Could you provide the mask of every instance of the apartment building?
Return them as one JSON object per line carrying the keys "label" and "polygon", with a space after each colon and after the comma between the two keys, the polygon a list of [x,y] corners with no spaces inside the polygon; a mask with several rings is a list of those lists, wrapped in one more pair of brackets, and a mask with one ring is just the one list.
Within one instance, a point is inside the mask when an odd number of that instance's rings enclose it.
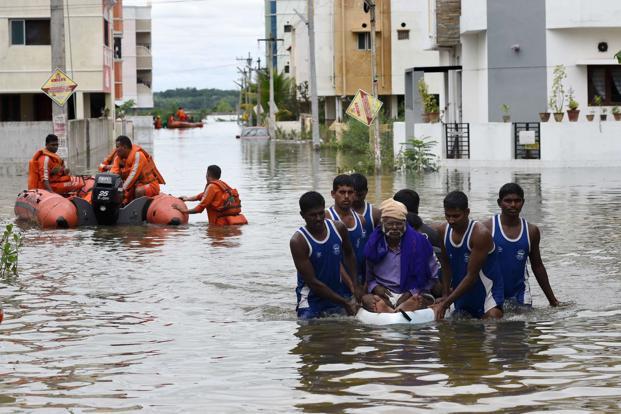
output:
{"label": "apartment building", "polygon": [[136,108],[153,108],[153,88],[152,81],[153,77],[152,48],[152,35],[151,6],[123,6],[121,0],[115,5],[114,44],[115,84],[115,97],[117,106],[132,99]]}
{"label": "apartment building", "polygon": [[[0,122],[21,121],[50,121],[52,117],[52,101],[41,92],[41,87],[53,71],[51,64],[50,0],[29,0],[17,2],[4,1],[0,7],[0,69]],[[78,0],[66,0],[64,4],[66,73],[78,84],[77,90],[66,105],[69,119],[99,117],[107,109],[112,110],[114,106],[113,92],[112,10],[115,0],[88,1]]]}
{"label": "apartment building", "polygon": [[[460,106],[462,122],[499,122],[502,118],[501,105],[509,105],[511,118],[515,121],[538,121],[538,112],[545,112],[550,98],[554,68],[558,65],[565,66],[567,77],[564,81],[566,93],[571,87],[583,113],[593,110],[593,100],[596,95],[602,97],[603,107],[621,105],[621,67],[615,56],[621,49],[621,2],[613,0],[466,0],[461,0],[461,16],[459,24],[460,45],[454,49],[454,65],[461,68],[459,81],[442,90],[442,99]],[[432,8],[448,0],[431,0]]]}
{"label": "apartment building", "polygon": [[[324,99],[326,120],[342,120],[346,105],[359,88],[371,92],[371,34],[370,15],[363,9],[364,0],[328,0],[315,3],[315,28],[318,95]],[[434,50],[424,50],[424,36],[428,31],[428,22],[423,0],[376,0],[376,34],[378,91],[387,115],[396,117],[404,104],[405,68],[413,66],[427,66],[439,64],[439,53]],[[292,38],[290,54],[292,72],[298,83],[309,80],[308,30],[304,22],[298,19],[292,23]],[[431,90],[435,91],[438,85],[432,80]]]}

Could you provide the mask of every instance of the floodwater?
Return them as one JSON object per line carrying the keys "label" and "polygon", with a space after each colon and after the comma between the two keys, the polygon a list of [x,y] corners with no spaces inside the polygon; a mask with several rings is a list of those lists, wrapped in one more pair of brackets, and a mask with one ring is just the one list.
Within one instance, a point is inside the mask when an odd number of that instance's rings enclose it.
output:
{"label": "floodwater", "polygon": [[[531,280],[535,309],[529,314],[511,313],[501,322],[451,321],[417,327],[368,327],[348,317],[300,324],[295,317],[295,272],[288,248],[289,238],[301,223],[296,199],[305,191],[315,188],[328,197],[337,166],[334,154],[314,156],[308,145],[235,141],[236,124],[211,122],[202,129],[186,131],[156,131],[153,153],[168,184],[164,189],[174,195],[195,194],[203,189],[206,165],[214,163],[223,167],[223,179],[239,189],[250,225],[231,229],[209,229],[205,213],[193,216],[189,225],[178,228],[147,226],[47,231],[21,226],[25,242],[20,257],[20,277],[0,282],[0,300],[7,316],[0,326],[0,412],[49,413],[61,412],[362,413],[445,412],[620,412],[621,395],[621,286],[619,242],[621,175],[617,169],[447,169],[423,176],[396,174],[370,179],[370,200],[377,203],[402,187],[416,188],[422,196],[421,213],[428,220],[442,220],[441,200],[448,190],[461,189],[470,194],[472,216],[483,219],[495,212],[498,186],[515,179],[527,189],[525,216],[541,227],[543,255],[556,295],[567,306],[551,310],[535,280]],[[0,222],[13,222],[13,199],[25,182],[25,177],[0,177]]]}

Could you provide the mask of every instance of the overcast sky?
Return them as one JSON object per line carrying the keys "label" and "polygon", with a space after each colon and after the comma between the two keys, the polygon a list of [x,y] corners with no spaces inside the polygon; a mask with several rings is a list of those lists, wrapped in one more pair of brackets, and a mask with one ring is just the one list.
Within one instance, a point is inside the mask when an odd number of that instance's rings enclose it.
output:
{"label": "overcast sky", "polygon": [[[264,60],[263,44],[259,45],[256,39],[264,37],[265,30],[264,9],[264,0],[152,0],[153,86],[155,91],[185,87],[231,89],[237,88],[233,81],[239,79],[236,67],[242,63],[235,61],[236,57],[247,57],[249,51],[254,58],[260,57]],[[124,0],[123,5],[144,5],[147,0]]]}

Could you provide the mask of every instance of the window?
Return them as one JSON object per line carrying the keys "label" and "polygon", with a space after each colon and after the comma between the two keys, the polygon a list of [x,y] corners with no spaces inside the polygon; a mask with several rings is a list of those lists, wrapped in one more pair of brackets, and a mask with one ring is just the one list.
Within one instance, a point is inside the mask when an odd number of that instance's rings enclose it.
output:
{"label": "window", "polygon": [[409,30],[403,30],[399,29],[401,30],[397,30],[397,36],[398,40],[405,40],[409,39]]}
{"label": "window", "polygon": [[292,25],[288,24],[284,25],[284,31],[285,33],[289,33],[292,32]]}
{"label": "window", "polygon": [[105,46],[110,46],[110,38],[109,24],[108,20],[104,19],[104,42]]}
{"label": "window", "polygon": [[287,63],[287,65],[285,65],[283,70],[285,74],[286,72],[287,74],[290,73],[290,67]]}
{"label": "window", "polygon": [[358,50],[370,50],[371,48],[371,40],[370,33],[368,32],[358,32],[357,34],[358,46]]}
{"label": "window", "polygon": [[122,44],[121,40],[123,40],[119,37],[115,37],[114,40],[114,58],[117,59],[122,59]]}
{"label": "window", "polygon": [[594,97],[597,95],[602,96],[602,105],[621,105],[621,66],[612,65],[610,66],[587,66],[588,80],[588,94],[589,104],[592,105]]}
{"label": "window", "polygon": [[34,19],[32,20],[16,19],[10,21],[11,33],[11,45],[51,45],[50,34],[50,19]]}

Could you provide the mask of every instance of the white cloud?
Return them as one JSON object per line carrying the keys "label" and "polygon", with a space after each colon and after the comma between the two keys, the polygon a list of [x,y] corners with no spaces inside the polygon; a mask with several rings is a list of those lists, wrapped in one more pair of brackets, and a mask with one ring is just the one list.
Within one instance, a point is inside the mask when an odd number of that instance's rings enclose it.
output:
{"label": "white cloud", "polygon": [[[255,58],[264,56],[263,45],[259,45],[257,39],[265,36],[264,0],[156,0],[151,2],[152,10],[153,87],[157,91],[179,87],[235,89],[234,81],[239,77],[235,67],[242,64],[234,59],[238,57],[245,57],[250,53]],[[133,0],[126,0],[123,5],[144,5],[145,1]]]}

